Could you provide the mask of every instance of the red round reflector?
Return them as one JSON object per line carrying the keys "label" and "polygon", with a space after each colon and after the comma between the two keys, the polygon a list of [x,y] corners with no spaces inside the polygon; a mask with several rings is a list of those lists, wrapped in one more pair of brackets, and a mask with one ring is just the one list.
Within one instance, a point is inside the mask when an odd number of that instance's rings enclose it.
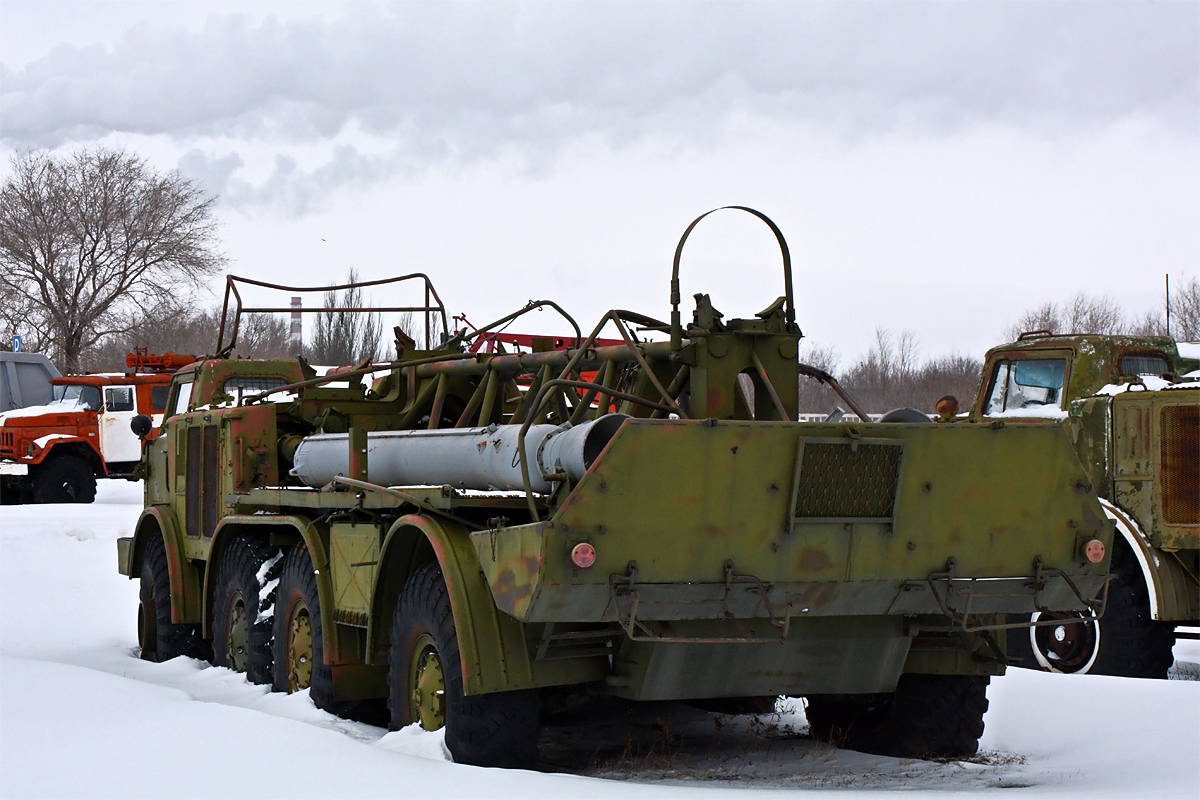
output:
{"label": "red round reflector", "polygon": [[1091,539],[1086,542],[1084,546],[1084,554],[1088,562],[1095,564],[1101,562],[1105,555],[1105,548],[1103,543],[1097,539]]}
{"label": "red round reflector", "polygon": [[571,560],[578,568],[586,568],[590,567],[595,563],[596,557],[596,552],[594,547],[588,543],[584,542],[576,545],[571,552]]}

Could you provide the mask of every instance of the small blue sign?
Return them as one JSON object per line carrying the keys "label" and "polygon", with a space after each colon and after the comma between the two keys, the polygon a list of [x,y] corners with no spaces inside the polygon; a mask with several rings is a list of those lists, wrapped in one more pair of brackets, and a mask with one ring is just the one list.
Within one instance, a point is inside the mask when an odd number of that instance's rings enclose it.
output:
{"label": "small blue sign", "polygon": [[21,335],[14,334],[12,338],[12,353],[21,352]]}

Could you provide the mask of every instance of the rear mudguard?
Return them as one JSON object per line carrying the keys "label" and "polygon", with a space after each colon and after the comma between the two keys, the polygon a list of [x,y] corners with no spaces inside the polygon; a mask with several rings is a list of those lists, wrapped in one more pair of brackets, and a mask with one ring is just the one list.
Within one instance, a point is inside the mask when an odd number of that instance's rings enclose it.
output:
{"label": "rear mudguard", "polygon": [[1101,503],[1107,516],[1115,522],[1117,532],[1133,552],[1147,587],[1152,619],[1167,621],[1194,621],[1200,613],[1198,597],[1200,590],[1194,578],[1190,577],[1179,562],[1171,554],[1160,551],[1153,547],[1133,518],[1111,502],[1101,499]]}
{"label": "rear mudguard", "polygon": [[556,685],[584,683],[603,679],[609,666],[606,656],[586,656],[537,661],[530,657],[524,624],[499,610],[487,583],[467,529],[456,523],[413,514],[397,519],[389,529],[380,549],[379,565],[372,590],[372,609],[368,620],[367,637],[369,657],[376,663],[386,663],[393,615],[404,584],[419,567],[435,559],[440,566],[448,588],[460,652],[465,693],[470,695]]}

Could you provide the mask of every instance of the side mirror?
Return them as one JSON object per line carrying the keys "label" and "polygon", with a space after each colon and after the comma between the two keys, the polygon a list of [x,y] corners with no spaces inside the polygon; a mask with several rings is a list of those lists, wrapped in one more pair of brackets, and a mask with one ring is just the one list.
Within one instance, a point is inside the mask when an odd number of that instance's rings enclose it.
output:
{"label": "side mirror", "polygon": [[144,414],[138,414],[131,419],[130,426],[132,432],[140,439],[144,439],[151,431],[153,427],[153,422],[151,418]]}

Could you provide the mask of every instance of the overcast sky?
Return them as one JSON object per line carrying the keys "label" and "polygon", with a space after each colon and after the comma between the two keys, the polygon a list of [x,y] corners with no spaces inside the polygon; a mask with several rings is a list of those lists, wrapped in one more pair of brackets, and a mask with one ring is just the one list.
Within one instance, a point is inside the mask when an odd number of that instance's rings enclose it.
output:
{"label": "overcast sky", "polygon": [[[4,155],[101,143],[134,150],[162,169],[177,169],[217,195],[232,272],[270,281],[325,284],[354,266],[365,278],[428,271],[451,310],[481,324],[538,297],[558,300],[587,327],[609,307],[666,317],[670,266],[677,239],[691,219],[716,205],[748,204],[776,219],[792,248],[800,325],[816,346],[834,346],[845,364],[865,350],[877,326],[916,333],[923,354],[982,353],[1026,308],[1084,291],[1113,296],[1138,315],[1161,306],[1164,273],[1181,282],[1200,271],[1200,3],[467,3],[69,2],[0,2],[0,146]],[[706,291],[727,315],[752,315],[782,293],[778,254],[768,230],[748,217],[725,211],[699,227],[683,257],[684,292]],[[559,329],[553,318],[540,314],[525,329]]]}

